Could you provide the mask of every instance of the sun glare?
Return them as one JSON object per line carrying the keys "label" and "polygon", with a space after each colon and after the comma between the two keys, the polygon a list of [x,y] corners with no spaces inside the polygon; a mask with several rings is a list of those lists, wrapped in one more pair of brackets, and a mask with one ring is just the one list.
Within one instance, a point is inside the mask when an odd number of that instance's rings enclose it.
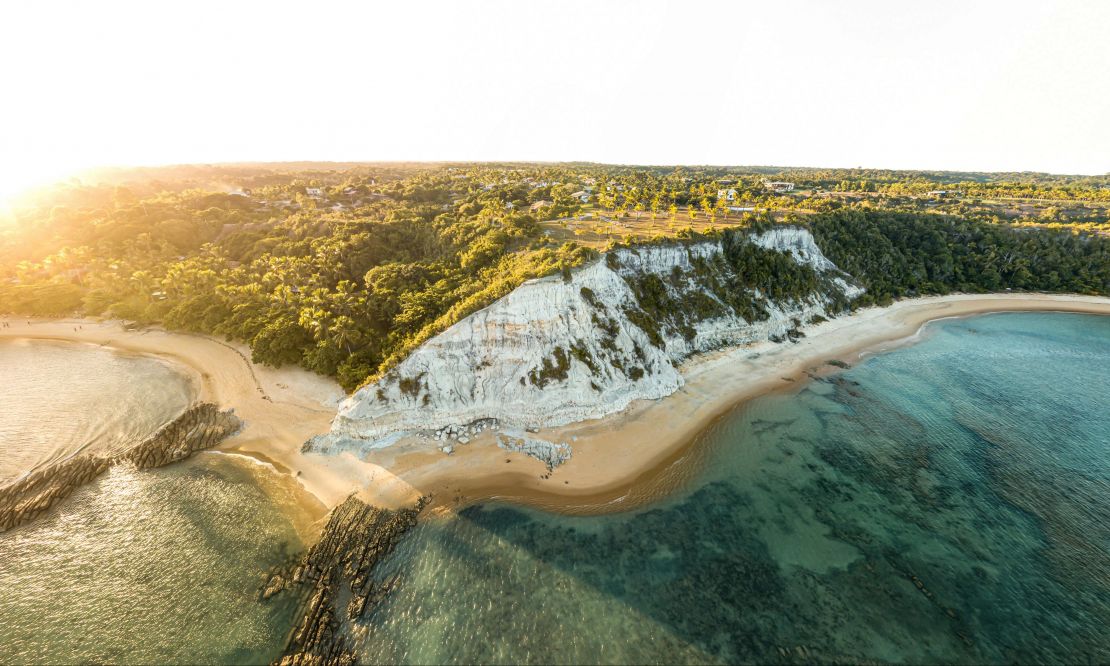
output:
{"label": "sun glare", "polygon": [[73,173],[77,169],[67,169],[42,165],[0,164],[0,214],[9,213],[22,195],[35,188],[52,184],[66,177],[68,173]]}

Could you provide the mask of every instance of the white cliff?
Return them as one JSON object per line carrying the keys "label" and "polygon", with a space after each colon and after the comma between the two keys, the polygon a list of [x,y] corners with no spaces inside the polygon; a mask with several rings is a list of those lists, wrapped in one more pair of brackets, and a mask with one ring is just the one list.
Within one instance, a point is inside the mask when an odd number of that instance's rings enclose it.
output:
{"label": "white cliff", "polygon": [[676,391],[684,382],[676,366],[691,354],[719,347],[788,339],[817,317],[831,317],[830,305],[843,305],[862,292],[822,254],[807,229],[780,227],[739,241],[750,252],[776,251],[815,271],[818,287],[799,297],[774,301],[756,288],[745,288],[721,241],[621,249],[573,272],[569,281],[559,274],[530,281],[486,308],[471,315],[422,345],[378,382],[361,389],[342,403],[330,433],[312,440],[310,447],[321,451],[386,445],[401,433],[422,432],[438,439],[472,433],[465,425],[477,422],[489,428],[490,418],[509,428],[549,427],[603,416],[622,410],[633,400],[661,398]]}
{"label": "white cliff", "polygon": [[789,227],[781,226],[759,235],[751,235],[751,241],[757,246],[768,249],[791,253],[796,261],[810,266],[819,271],[835,271],[837,267],[829,260],[823,254],[816,244],[812,234],[807,230],[796,227]]}

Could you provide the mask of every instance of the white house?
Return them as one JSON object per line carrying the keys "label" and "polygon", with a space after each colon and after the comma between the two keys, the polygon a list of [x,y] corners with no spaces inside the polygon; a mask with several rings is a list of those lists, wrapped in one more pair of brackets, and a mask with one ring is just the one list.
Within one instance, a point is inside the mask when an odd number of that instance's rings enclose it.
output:
{"label": "white house", "polygon": [[590,195],[587,191],[582,190],[576,192],[571,195],[572,197],[578,199],[581,203],[586,203],[589,201]]}
{"label": "white house", "polygon": [[718,200],[724,199],[728,201],[734,201],[737,196],[737,190],[729,188],[731,189],[718,189],[717,196]]}
{"label": "white house", "polygon": [[322,188],[306,188],[305,192],[307,196],[315,198],[320,198],[323,196],[323,192]]}

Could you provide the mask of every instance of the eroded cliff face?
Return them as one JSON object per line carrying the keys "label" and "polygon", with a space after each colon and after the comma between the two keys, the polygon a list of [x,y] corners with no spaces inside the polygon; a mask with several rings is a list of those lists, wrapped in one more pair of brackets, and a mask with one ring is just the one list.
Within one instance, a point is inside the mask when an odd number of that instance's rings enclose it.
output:
{"label": "eroded cliff face", "polygon": [[[661,398],[677,390],[684,383],[676,366],[691,354],[716,348],[771,340],[786,341],[818,317],[831,317],[862,292],[820,252],[808,230],[783,226],[764,233],[722,242],[621,249],[575,271],[568,281],[561,274],[527,282],[502,299],[458,323],[426,343],[375,384],[363,388],[342,403],[330,433],[314,439],[308,446],[317,451],[385,446],[401,434],[419,432],[432,435],[444,429],[494,418],[503,426],[522,429],[555,426],[607,415],[624,409],[632,400]],[[793,281],[792,293],[777,298],[754,285]]]}

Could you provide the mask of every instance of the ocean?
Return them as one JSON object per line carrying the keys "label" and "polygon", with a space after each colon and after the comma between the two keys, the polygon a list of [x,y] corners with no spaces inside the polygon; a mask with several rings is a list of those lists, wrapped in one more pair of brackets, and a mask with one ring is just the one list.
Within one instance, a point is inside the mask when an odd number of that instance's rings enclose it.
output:
{"label": "ocean", "polygon": [[[264,663],[278,656],[294,618],[290,600],[278,598],[264,603],[257,598],[267,572],[304,550],[297,503],[286,480],[265,465],[240,456],[203,451],[188,460],[164,468],[140,471],[125,465],[115,467],[29,523],[0,534],[0,663]],[[104,453],[123,451],[178,415],[193,397],[189,382],[169,366],[149,357],[119,353],[92,345],[31,341],[0,342],[0,486],[31,469],[80,451]]]}
{"label": "ocean", "polygon": [[[500,503],[469,506],[455,515],[422,520],[374,572],[390,591],[356,623],[357,652],[365,663],[782,663],[803,662],[986,663],[1107,663],[1110,655],[1110,316],[1008,313],[934,322],[916,344],[869,356],[843,372],[830,366],[813,381],[745,403],[701,435],[680,486],[629,512],[595,516],[564,515]],[[257,596],[266,572],[304,550],[288,485],[267,466],[236,456],[207,452],[166,468],[142,471],[118,466],[31,523],[0,535],[0,662],[257,663],[276,658],[294,617],[288,594],[262,603]],[[187,384],[157,379],[166,396],[141,383],[134,399],[125,393],[133,375],[161,377],[145,356],[126,359],[141,365],[108,372],[121,357],[85,347],[25,342],[1,354],[74,354],[57,367],[89,367],[77,373],[36,373],[37,364],[25,362],[21,381],[0,381],[0,455],[6,473],[84,447],[93,432],[98,446],[116,446],[172,417],[190,396]],[[122,417],[100,395],[134,401]],[[32,432],[30,455],[10,433]],[[77,384],[92,387],[83,397],[65,394]]]}
{"label": "ocean", "polygon": [[771,395],[748,402],[703,435],[700,467],[683,488],[633,512],[591,517],[558,515],[496,503],[469,507],[455,517],[422,522],[376,572],[394,591],[360,622],[360,658],[372,663],[657,663],[690,662],[1105,663],[1110,660],[1110,328],[1110,317],[1020,313],[931,323],[919,344],[871,356],[851,368],[805,384],[796,393]]}

